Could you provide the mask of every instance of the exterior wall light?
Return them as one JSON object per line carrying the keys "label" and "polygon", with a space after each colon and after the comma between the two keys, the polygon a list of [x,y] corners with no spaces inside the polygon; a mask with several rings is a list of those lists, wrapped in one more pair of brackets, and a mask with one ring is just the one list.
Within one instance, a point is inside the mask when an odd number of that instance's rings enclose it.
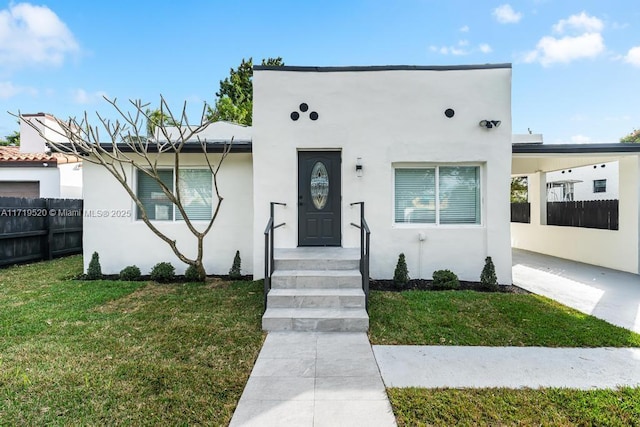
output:
{"label": "exterior wall light", "polygon": [[363,170],[362,159],[361,157],[357,157],[356,162],[356,166],[355,168],[357,177],[362,177],[363,175]]}
{"label": "exterior wall light", "polygon": [[500,126],[501,122],[500,120],[482,120],[478,123],[480,127],[484,127],[488,129],[490,129],[494,127],[496,127],[496,128]]}

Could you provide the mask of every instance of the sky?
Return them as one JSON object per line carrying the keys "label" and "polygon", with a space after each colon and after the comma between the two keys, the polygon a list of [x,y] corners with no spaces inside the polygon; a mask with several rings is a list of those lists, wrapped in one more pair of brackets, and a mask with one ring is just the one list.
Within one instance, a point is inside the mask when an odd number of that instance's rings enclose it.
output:
{"label": "sky", "polygon": [[0,0],[0,139],[19,129],[15,118],[7,113],[48,112],[60,118],[81,117],[86,110],[92,123],[96,121],[96,111],[110,118],[115,113],[102,97],[115,98],[125,108],[129,99],[140,99],[157,107],[161,94],[176,111],[187,101],[190,122],[198,122],[204,103],[213,104],[220,81],[245,58],[282,57],[286,65],[332,66],[367,65],[453,65],[499,63],[512,63],[512,120],[514,133],[543,133],[545,143],[584,143],[619,142],[619,138],[640,127],[640,5],[639,0],[395,0],[253,1],[183,0],[178,2],[137,0],[122,1],[52,0],[25,2]]}

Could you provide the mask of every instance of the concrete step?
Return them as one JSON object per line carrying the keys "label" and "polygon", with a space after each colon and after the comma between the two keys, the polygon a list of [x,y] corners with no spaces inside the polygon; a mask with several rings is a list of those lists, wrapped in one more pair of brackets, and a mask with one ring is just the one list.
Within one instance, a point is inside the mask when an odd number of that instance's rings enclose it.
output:
{"label": "concrete step", "polygon": [[365,308],[365,297],[364,292],[360,289],[271,289],[267,298],[267,306],[273,308]]}
{"label": "concrete step", "polygon": [[301,248],[281,249],[276,249],[274,253],[274,264],[275,270],[344,270],[359,269],[360,253],[358,249],[347,248],[317,247],[299,247]]}
{"label": "concrete step", "polygon": [[362,285],[361,273],[357,269],[343,270],[312,270],[277,270],[273,272],[271,285],[272,289],[310,288],[323,289],[361,289]]}
{"label": "concrete step", "polygon": [[359,259],[276,259],[274,261],[275,270],[322,270],[326,271],[359,269]]}
{"label": "concrete step", "polygon": [[348,308],[338,309],[316,308],[268,308],[262,318],[262,328],[266,331],[303,331],[326,332],[367,332],[369,324],[369,319],[365,309],[361,308]]}

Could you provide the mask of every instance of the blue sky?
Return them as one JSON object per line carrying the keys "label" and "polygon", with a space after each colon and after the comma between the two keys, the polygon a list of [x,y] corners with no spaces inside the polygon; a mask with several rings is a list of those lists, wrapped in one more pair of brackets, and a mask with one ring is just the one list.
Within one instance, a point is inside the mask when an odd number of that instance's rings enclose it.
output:
{"label": "blue sky", "polygon": [[124,1],[51,0],[27,2],[0,1],[0,137],[18,129],[17,123],[6,111],[29,113],[47,112],[63,118],[82,115],[84,111],[112,114],[101,96],[116,97],[121,103],[133,98],[157,104],[161,93],[176,110],[187,100],[191,119],[195,121],[205,101],[212,103],[221,79],[244,58],[283,57],[286,65],[450,65],[512,62],[513,66],[513,133],[526,133],[528,128],[544,135],[545,143],[614,142],[640,125],[640,6],[636,0],[527,0],[499,1],[459,0],[225,1],[183,0],[179,2],[138,0]]}

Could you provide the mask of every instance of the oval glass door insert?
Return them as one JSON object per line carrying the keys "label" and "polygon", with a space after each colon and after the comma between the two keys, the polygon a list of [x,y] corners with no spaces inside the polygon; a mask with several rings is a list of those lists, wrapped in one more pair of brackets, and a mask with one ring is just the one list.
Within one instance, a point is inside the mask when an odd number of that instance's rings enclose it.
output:
{"label": "oval glass door insert", "polygon": [[312,201],[316,209],[321,210],[325,207],[328,200],[329,190],[329,178],[327,170],[323,162],[317,161],[313,167],[311,172],[310,189]]}

